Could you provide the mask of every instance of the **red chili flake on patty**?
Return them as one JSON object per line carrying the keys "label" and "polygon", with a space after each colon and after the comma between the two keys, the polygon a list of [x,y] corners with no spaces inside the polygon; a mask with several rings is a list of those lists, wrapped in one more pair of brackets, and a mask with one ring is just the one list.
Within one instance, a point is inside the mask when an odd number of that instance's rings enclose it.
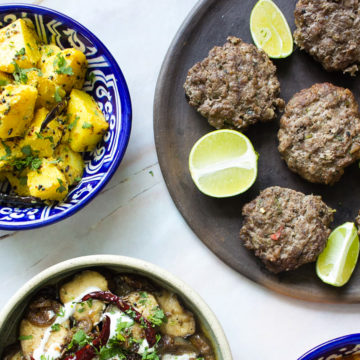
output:
{"label": "red chili flake on patty", "polygon": [[270,238],[275,241],[279,240],[281,236],[281,234],[284,228],[284,226],[281,226],[278,231],[271,235]]}

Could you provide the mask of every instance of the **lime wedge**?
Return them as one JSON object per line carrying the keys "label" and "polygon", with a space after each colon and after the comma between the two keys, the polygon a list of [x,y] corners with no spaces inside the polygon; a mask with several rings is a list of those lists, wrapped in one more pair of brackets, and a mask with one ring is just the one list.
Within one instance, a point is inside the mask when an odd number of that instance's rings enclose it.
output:
{"label": "lime wedge", "polygon": [[190,152],[189,161],[189,169],[193,180],[198,189],[205,194],[214,197],[220,198],[233,196],[242,193],[251,187],[255,181],[257,176],[257,162],[258,156],[248,138],[240,132],[232,130],[223,129],[208,133],[197,141]]}
{"label": "lime wedge", "polygon": [[293,40],[290,28],[282,12],[272,0],[259,0],[255,5],[250,16],[250,29],[253,40],[256,46],[262,49],[272,58],[284,58],[290,55],[293,50]]}
{"label": "lime wedge", "polygon": [[322,281],[333,286],[342,286],[348,282],[355,267],[357,262],[359,251],[359,240],[355,224],[351,222],[347,222],[333,230],[328,239],[327,244],[323,252],[318,257],[316,265],[316,270],[317,274]]}

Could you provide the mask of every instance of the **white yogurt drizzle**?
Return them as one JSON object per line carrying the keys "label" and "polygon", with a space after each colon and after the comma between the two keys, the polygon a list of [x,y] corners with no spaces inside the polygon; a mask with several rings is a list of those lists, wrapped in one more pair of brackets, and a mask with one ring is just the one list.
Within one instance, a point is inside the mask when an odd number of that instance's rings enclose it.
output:
{"label": "white yogurt drizzle", "polygon": [[[45,331],[39,346],[34,350],[33,355],[33,360],[41,360],[41,356],[45,356],[46,359],[56,359],[60,357],[61,353],[61,344],[53,343],[45,352],[45,347],[52,333],[52,328],[50,325]],[[81,302],[81,299],[86,295],[91,292],[97,291],[101,291],[101,289],[94,287],[89,287],[82,293],[78,297],[71,301],[64,304],[62,308],[62,312],[63,316],[58,316],[52,326],[55,324],[59,324],[60,325],[69,319],[74,313],[76,309],[76,303]]]}
{"label": "white yogurt drizzle", "polygon": [[[128,328],[134,324],[134,320],[115,306],[111,306],[109,307],[108,307],[107,311],[103,313],[102,320],[107,315],[110,319],[110,334],[109,339],[115,338],[116,339],[117,334],[117,330],[116,332],[118,322],[125,322],[128,324]],[[142,339],[144,340],[139,344],[139,348],[137,352],[137,353],[141,355],[142,355],[147,349],[148,353],[154,351],[154,347],[150,348],[148,343],[146,339]],[[117,357],[113,358],[114,359]]]}

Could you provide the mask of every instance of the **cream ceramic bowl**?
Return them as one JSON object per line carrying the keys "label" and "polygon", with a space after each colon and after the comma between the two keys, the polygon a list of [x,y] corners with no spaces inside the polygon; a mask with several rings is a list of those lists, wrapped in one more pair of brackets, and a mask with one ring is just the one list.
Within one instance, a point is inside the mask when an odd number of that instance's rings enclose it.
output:
{"label": "cream ceramic bowl", "polygon": [[98,267],[106,268],[118,272],[124,272],[136,274],[147,277],[157,283],[161,286],[178,294],[185,306],[195,314],[205,333],[209,338],[212,343],[215,350],[217,360],[232,360],[232,355],[227,340],[221,326],[213,313],[207,305],[198,294],[183,282],[168,272],[154,265],[144,261],[127,257],[111,255],[94,255],[76,258],[62,262],[43,271],[26,283],[9,301],[5,306],[0,313],[0,358],[5,346],[16,342],[17,331],[19,322],[23,315],[24,310],[31,297],[44,286],[54,284],[63,279],[85,269],[95,269]]}

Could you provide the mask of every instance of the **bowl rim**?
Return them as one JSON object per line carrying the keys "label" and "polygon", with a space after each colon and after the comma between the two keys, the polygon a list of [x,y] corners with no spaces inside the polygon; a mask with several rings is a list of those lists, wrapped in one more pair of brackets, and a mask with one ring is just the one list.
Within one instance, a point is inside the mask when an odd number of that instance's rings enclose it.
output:
{"label": "bowl rim", "polygon": [[360,333],[353,333],[355,334],[350,334],[332,339],[325,342],[311,349],[301,356],[298,360],[318,360],[322,356],[324,351],[329,351],[337,349],[347,345],[356,344],[360,344]]}
{"label": "bowl rim", "polygon": [[7,322],[13,308],[26,299],[32,291],[63,272],[69,272],[83,269],[87,267],[102,266],[121,266],[128,267],[158,281],[169,285],[174,288],[181,298],[187,298],[197,310],[206,320],[212,332],[214,344],[219,350],[219,354],[222,356],[222,360],[232,360],[231,350],[224,332],[218,320],[213,312],[197,292],[184,282],[174,275],[158,266],[140,259],[118,255],[89,255],[70,259],[56,264],[47,268],[36,275],[29,280],[14,294],[0,311],[0,332]]}
{"label": "bowl rim", "polygon": [[[109,170],[103,180],[94,191],[91,192],[84,202],[80,202],[61,212],[45,220],[39,220],[20,225],[15,223],[13,224],[0,221],[0,230],[16,230],[14,231],[33,229],[49,225],[65,219],[71,216],[89,204],[101,191],[110,180],[119,166],[128,146],[131,131],[132,121],[132,108],[129,90],[124,76],[117,62],[114,57],[100,39],[84,26],[74,19],[56,10],[43,6],[20,3],[5,3],[0,5],[0,12],[9,11],[28,11],[34,13],[53,16],[63,20],[65,22],[71,24],[71,27],[91,40],[106,57],[114,74],[116,80],[118,84],[118,89],[121,106],[122,129],[124,129],[125,138],[122,142],[123,149],[119,152],[119,144]],[[120,94],[120,87],[122,90],[122,94]]]}

